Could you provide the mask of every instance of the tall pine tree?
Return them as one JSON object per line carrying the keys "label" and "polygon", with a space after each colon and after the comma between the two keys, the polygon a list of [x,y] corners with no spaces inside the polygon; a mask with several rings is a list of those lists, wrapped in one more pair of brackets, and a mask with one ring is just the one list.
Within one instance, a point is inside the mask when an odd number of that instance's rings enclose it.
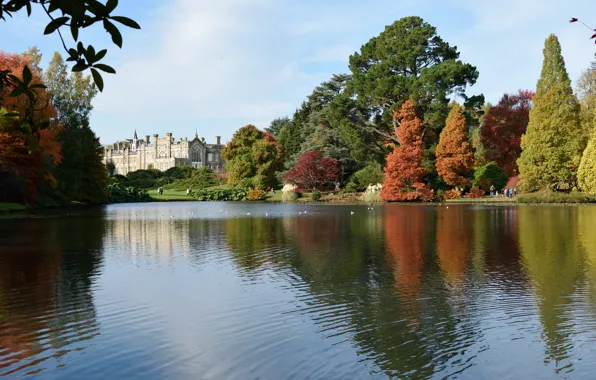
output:
{"label": "tall pine tree", "polygon": [[575,185],[577,171],[586,141],[581,129],[580,118],[580,106],[573,92],[570,81],[561,52],[561,47],[557,37],[552,33],[546,40],[543,52],[544,58],[541,76],[537,84],[536,94],[533,99],[534,107],[530,112],[530,120],[526,131],[521,140],[522,153],[518,160],[519,172],[526,189],[531,190],[553,187],[560,184]]}
{"label": "tall pine tree", "polygon": [[52,102],[58,112],[58,122],[63,128],[63,132],[59,135],[59,139],[62,144],[63,159],[60,165],[56,168],[55,175],[58,182],[58,189],[65,198],[71,201],[100,204],[106,203],[108,198],[107,183],[107,171],[102,161],[103,155],[103,149],[98,138],[89,126],[89,115],[93,108],[91,102],[97,91],[90,77],[85,77],[80,73],[69,74],[65,63],[59,53],[55,53],[45,74],[45,79]]}

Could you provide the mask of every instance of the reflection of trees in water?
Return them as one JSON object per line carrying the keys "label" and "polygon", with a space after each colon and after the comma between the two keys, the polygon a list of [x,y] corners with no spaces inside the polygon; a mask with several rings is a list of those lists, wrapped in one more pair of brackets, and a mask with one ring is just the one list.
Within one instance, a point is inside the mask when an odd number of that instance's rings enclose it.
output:
{"label": "reflection of trees in water", "polygon": [[447,282],[451,285],[457,285],[465,279],[465,272],[468,267],[472,233],[469,228],[471,223],[465,219],[471,215],[466,207],[437,207],[436,251],[440,266],[446,278]]}
{"label": "reflection of trees in water", "polygon": [[[261,220],[245,218],[225,221],[226,242],[234,252],[236,264],[252,274],[265,266],[288,268],[288,272],[299,276],[299,284],[294,277],[287,277],[298,293],[307,288],[308,295],[299,297],[306,301],[306,308],[294,312],[309,314],[325,335],[349,334],[361,356],[373,361],[383,372],[396,377],[430,377],[438,371],[447,370],[449,360],[474,340],[474,332],[458,332],[458,321],[452,317],[446,291],[435,289],[436,283],[425,284],[424,271],[437,269],[425,264],[426,256],[432,254],[435,233],[434,213],[426,208],[405,206],[401,209],[390,206],[382,215],[373,213],[363,217],[351,218],[332,213],[306,217]],[[419,324],[421,328],[415,328],[412,323]]]}
{"label": "reflection of trees in water", "polygon": [[577,226],[577,209],[573,207],[519,207],[519,241],[523,265],[532,284],[537,297],[541,320],[543,327],[543,338],[547,345],[546,360],[554,360],[558,366],[571,364],[567,361],[569,350],[572,346],[572,340],[569,329],[571,316],[564,312],[573,301],[572,297],[582,273],[582,258],[578,249]]}
{"label": "reflection of trees in water", "polygon": [[100,209],[85,210],[85,216],[65,218],[16,219],[0,224],[0,345],[5,351],[0,351],[0,374],[16,371],[25,373],[49,350],[55,351],[48,356],[58,359],[72,350],[84,347],[84,342],[99,333],[92,296],[93,279],[99,274],[102,259],[103,213]]}
{"label": "reflection of trees in water", "polygon": [[596,207],[580,207],[577,209],[578,217],[578,234],[579,242],[585,254],[586,270],[586,274],[587,280],[591,288],[590,294],[592,307],[596,308]]}

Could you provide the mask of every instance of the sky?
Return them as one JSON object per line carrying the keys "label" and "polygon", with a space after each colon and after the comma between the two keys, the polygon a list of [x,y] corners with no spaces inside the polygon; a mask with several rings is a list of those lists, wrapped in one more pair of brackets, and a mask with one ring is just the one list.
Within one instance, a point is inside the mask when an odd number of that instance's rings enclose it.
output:
{"label": "sky", "polygon": [[[540,73],[544,41],[551,32],[559,37],[569,74],[574,82],[594,58],[596,47],[589,39],[592,33],[581,25],[567,22],[572,17],[578,17],[596,28],[596,2],[592,0],[366,0],[120,0],[115,14],[133,18],[142,26],[141,31],[121,27],[124,40],[123,49],[116,48],[100,25],[81,32],[81,41],[109,50],[104,62],[116,68],[117,75],[105,75],[105,90],[94,99],[91,125],[104,144],[131,137],[136,129],[140,136],[172,132],[175,138],[194,137],[195,130],[209,142],[215,142],[215,136],[222,136],[222,142],[228,141],[237,129],[249,123],[265,129],[274,118],[291,115],[316,85],[339,73],[349,73],[348,58],[371,38],[382,32],[384,27],[403,17],[416,15],[433,25],[444,40],[459,48],[461,61],[477,66],[480,74],[477,83],[466,91],[467,95],[484,94],[488,102],[496,103],[503,93],[535,88]],[[46,64],[56,50],[63,53],[58,35],[42,35],[48,19],[36,8],[31,18],[23,14],[0,24],[0,50],[19,53],[35,45],[45,54],[41,64]]]}

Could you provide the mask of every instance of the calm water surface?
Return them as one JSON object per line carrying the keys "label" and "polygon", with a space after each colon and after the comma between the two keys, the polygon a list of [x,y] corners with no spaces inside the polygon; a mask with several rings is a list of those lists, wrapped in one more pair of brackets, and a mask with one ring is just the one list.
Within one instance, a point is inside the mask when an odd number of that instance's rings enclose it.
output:
{"label": "calm water surface", "polygon": [[384,205],[368,210],[366,206],[309,206],[229,203],[164,203],[120,205],[31,218],[0,219],[0,376],[52,379],[286,379],[459,378],[463,379],[552,378],[593,379],[596,366],[596,207],[509,207]]}

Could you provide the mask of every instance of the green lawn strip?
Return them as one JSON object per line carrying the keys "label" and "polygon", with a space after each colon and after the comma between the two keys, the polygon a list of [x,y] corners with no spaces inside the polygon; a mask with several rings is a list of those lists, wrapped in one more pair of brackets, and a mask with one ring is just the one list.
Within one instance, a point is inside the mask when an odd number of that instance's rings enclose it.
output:
{"label": "green lawn strip", "polygon": [[21,211],[26,210],[26,206],[22,204],[16,203],[0,203],[0,211]]}
{"label": "green lawn strip", "polygon": [[148,192],[152,199],[156,201],[194,201],[194,198],[186,194],[186,191],[170,190],[164,189],[163,194],[159,196],[157,189],[152,189],[148,191]]}

